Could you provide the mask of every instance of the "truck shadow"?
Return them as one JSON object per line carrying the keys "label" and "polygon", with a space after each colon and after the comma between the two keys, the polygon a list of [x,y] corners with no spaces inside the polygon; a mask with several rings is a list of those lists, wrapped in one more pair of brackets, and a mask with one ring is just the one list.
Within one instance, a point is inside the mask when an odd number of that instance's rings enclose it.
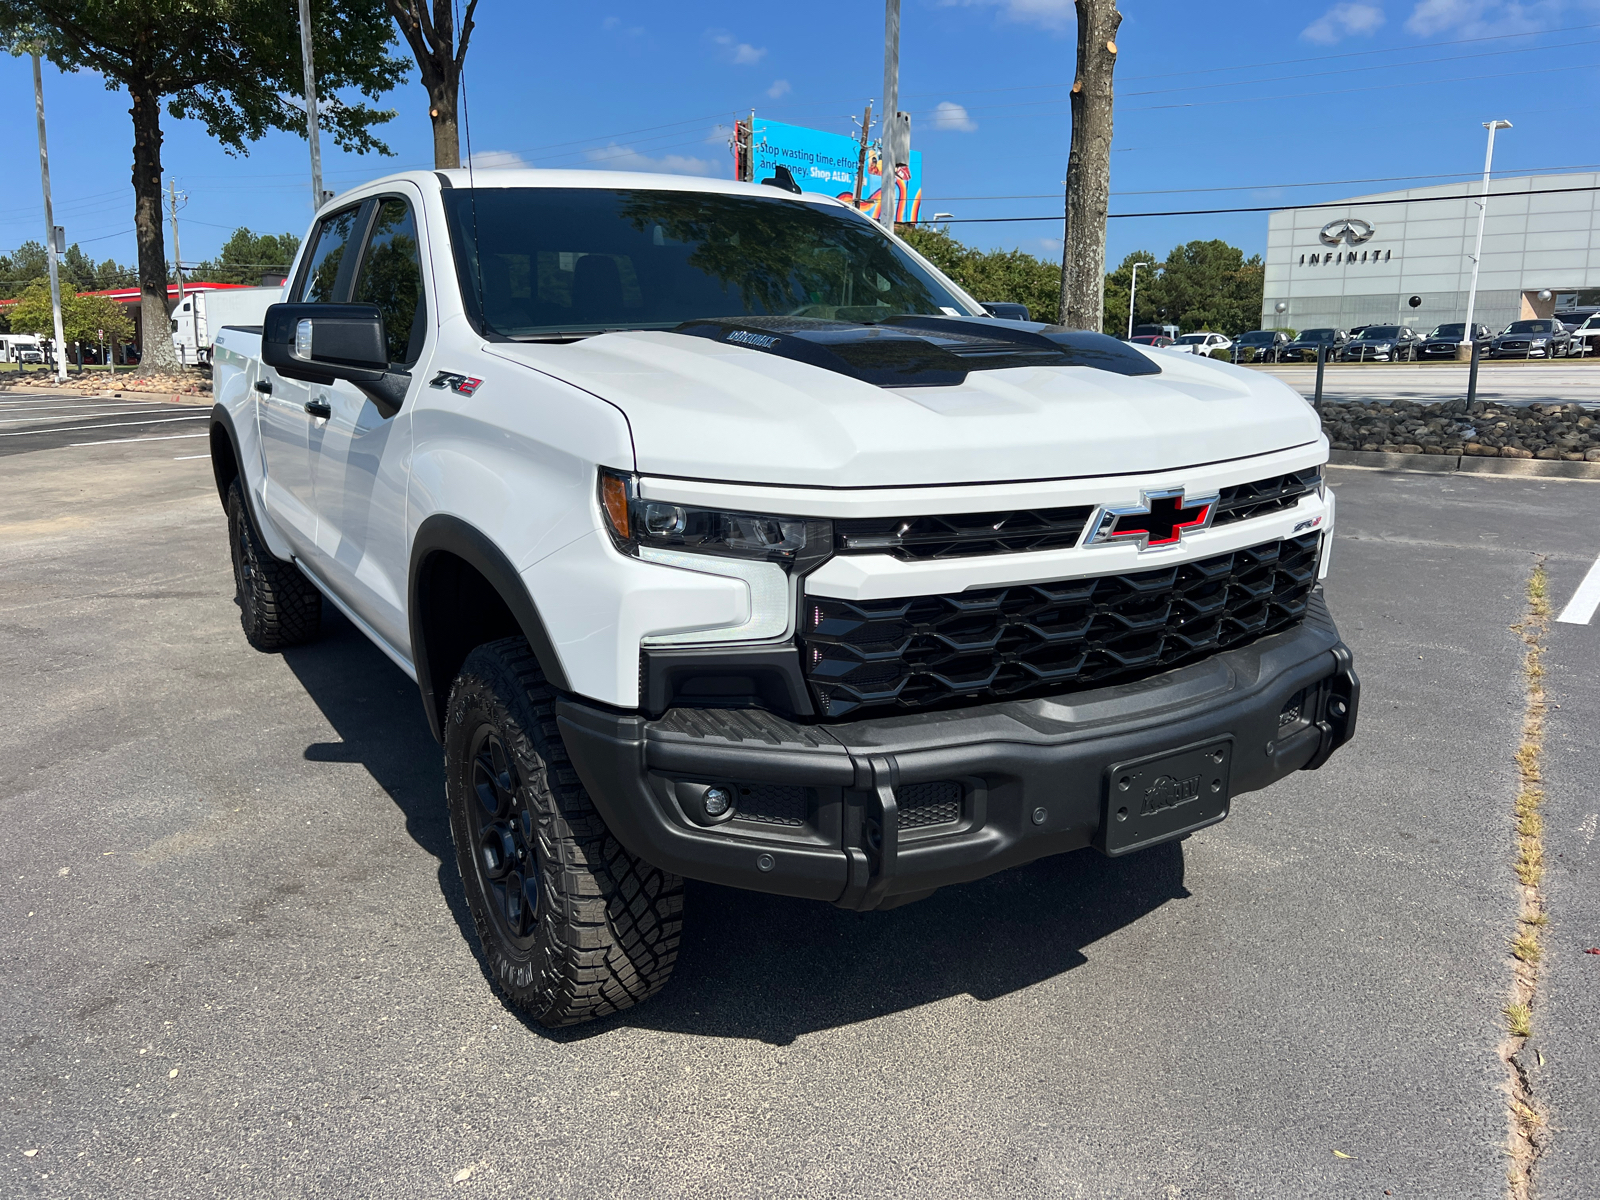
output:
{"label": "truck shadow", "polygon": [[[638,1008],[571,1029],[549,1030],[511,1011],[531,1031],[557,1042],[581,1041],[626,1027],[786,1044],[807,1033],[903,1011],[959,995],[990,1001],[1055,977],[1087,961],[1082,949],[1143,917],[1170,900],[1186,898],[1182,846],[1174,842],[1116,860],[1087,851],[1046,859],[885,912],[853,914],[823,903],[745,892],[692,881],[687,885],[685,931],[674,978],[660,995]],[[410,836],[439,862],[439,891],[467,943],[478,953],[476,935],[458,877],[443,798],[442,763],[412,683],[339,614],[328,608],[324,636],[313,646],[286,652],[283,658],[342,739],[307,747],[307,760],[361,763],[403,813]]]}

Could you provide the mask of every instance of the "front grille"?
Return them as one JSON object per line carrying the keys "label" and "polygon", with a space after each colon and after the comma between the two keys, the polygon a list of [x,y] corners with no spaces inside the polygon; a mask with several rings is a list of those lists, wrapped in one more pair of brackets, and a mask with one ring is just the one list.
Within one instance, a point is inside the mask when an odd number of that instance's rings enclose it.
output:
{"label": "front grille", "polygon": [[760,784],[752,783],[737,786],[735,817],[747,821],[792,827],[803,825],[808,812],[808,797],[806,788],[798,786]]}
{"label": "front grille", "polygon": [[857,518],[835,521],[835,549],[838,554],[888,553],[904,561],[910,561],[1070,548],[1075,547],[1094,509],[1090,505],[1057,508],[902,518]]}
{"label": "front grille", "polygon": [[1530,343],[1522,341],[1501,342],[1497,349],[1513,351],[1528,350],[1530,347]]}
{"label": "front grille", "polygon": [[1216,512],[1213,518],[1212,528],[1294,507],[1301,497],[1316,492],[1321,480],[1321,467],[1310,467],[1297,472],[1220,489]]}
{"label": "front grille", "polygon": [[808,597],[801,637],[804,669],[820,713],[832,718],[867,710],[912,711],[986,699],[1013,698],[1070,691],[1151,674],[1294,624],[1302,618],[1315,579],[1319,533],[1189,562],[1127,574],[918,597],[863,601]]}
{"label": "front grille", "polygon": [[934,782],[905,784],[896,789],[900,826],[906,829],[923,828],[953,822],[959,819],[963,789],[960,783],[952,780]]}

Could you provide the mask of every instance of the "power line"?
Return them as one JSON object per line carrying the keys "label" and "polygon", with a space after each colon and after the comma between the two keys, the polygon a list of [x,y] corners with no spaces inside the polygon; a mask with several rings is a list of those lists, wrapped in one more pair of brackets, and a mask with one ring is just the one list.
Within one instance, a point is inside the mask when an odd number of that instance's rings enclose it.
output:
{"label": "power line", "polygon": [[[1108,213],[1106,219],[1119,219],[1293,211],[1470,200],[1480,199],[1480,194],[1473,193],[1456,196],[1420,197],[1396,199],[1334,201],[1312,204],[1223,208],[1202,210],[1179,210],[1154,212]],[[932,218],[902,224],[998,223],[1062,221],[1064,217],[1059,213],[1048,216],[1031,217],[945,218],[935,222]],[[1600,191],[1600,184],[1569,188],[1490,192],[1488,198],[1548,195]]]}

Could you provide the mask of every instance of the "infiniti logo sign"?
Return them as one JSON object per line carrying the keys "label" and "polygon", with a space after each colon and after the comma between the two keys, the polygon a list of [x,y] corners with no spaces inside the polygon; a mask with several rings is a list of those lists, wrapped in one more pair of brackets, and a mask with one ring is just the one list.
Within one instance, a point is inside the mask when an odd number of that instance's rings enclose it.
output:
{"label": "infiniti logo sign", "polygon": [[1354,246],[1367,242],[1375,235],[1375,228],[1370,222],[1356,218],[1341,218],[1329,222],[1321,230],[1319,236],[1323,243],[1330,246],[1338,246],[1342,241]]}

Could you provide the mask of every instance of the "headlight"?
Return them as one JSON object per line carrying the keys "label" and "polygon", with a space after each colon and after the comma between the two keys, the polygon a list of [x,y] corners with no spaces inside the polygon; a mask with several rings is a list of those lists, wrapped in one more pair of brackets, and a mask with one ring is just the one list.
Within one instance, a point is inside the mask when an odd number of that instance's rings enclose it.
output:
{"label": "headlight", "polygon": [[1534,338],[1531,343],[1532,346],[1537,347],[1546,345],[1549,339],[1545,338]]}
{"label": "headlight", "polygon": [[1384,343],[1377,346],[1376,349],[1380,352],[1389,352],[1393,347],[1391,343]]}
{"label": "headlight", "polygon": [[621,553],[660,565],[742,580],[749,589],[749,619],[735,625],[644,637],[646,647],[774,640],[790,636],[796,605],[797,575],[816,565],[832,551],[831,523],[787,516],[731,512],[641,499],[635,476],[602,470],[599,475],[599,502],[608,534]]}

